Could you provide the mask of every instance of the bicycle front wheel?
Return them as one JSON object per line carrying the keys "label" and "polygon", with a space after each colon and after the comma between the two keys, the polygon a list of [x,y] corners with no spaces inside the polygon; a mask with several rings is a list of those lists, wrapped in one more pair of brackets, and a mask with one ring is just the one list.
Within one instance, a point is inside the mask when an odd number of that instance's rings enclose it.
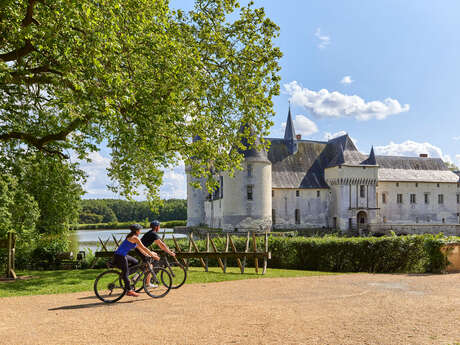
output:
{"label": "bicycle front wheel", "polygon": [[144,282],[143,284],[144,290],[150,297],[155,298],[160,298],[166,296],[169,292],[171,288],[172,284],[172,280],[171,276],[168,271],[163,268],[155,268],[154,270],[149,272],[145,272]]}
{"label": "bicycle front wheel", "polygon": [[120,272],[116,270],[109,270],[100,274],[96,279],[94,285],[94,291],[97,297],[101,300],[106,303],[113,303],[119,300],[124,296],[126,292]]}
{"label": "bicycle front wheel", "polygon": [[169,272],[171,276],[173,281],[171,289],[175,289],[180,288],[185,282],[187,278],[187,272],[185,268],[182,264],[173,261],[167,269]]}

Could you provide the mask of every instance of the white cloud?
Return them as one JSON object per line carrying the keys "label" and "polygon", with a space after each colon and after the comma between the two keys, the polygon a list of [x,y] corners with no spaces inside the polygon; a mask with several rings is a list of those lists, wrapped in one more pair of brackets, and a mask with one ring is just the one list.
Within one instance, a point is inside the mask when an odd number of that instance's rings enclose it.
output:
{"label": "white cloud", "polygon": [[351,79],[351,76],[345,76],[341,79],[340,83],[345,84],[350,84],[354,82],[355,81]]}
{"label": "white cloud", "polygon": [[460,140],[460,136],[456,136],[452,138],[453,140],[458,141]]}
{"label": "white cloud", "polygon": [[187,196],[187,190],[185,168],[183,163],[176,167],[164,170],[163,180],[163,184],[160,188],[160,194],[161,198],[168,199],[172,198],[185,199]]}
{"label": "white cloud", "polygon": [[456,162],[458,167],[459,166],[460,168],[460,154],[458,154],[454,157],[456,157]]}
{"label": "white cloud", "polygon": [[447,162],[453,162],[449,155],[443,154],[442,150],[438,147],[431,144],[427,142],[421,143],[409,140],[406,141],[398,144],[391,141],[389,145],[382,146],[378,146],[374,147],[376,154],[384,155],[397,156],[411,156],[416,157],[422,154],[428,154],[429,157],[440,158]]}
{"label": "white cloud", "polygon": [[[295,127],[296,134],[300,134],[304,136],[307,136],[315,133],[318,132],[318,128],[316,124],[311,120],[306,117],[306,116],[300,114],[295,116],[294,125],[294,129]],[[282,123],[282,127],[285,128],[286,126],[286,122]]]}
{"label": "white cloud", "polygon": [[[107,174],[107,169],[110,165],[110,158],[103,156],[98,152],[94,152],[89,155],[91,162],[79,161],[81,169],[85,171],[88,176],[84,189],[86,191],[85,198],[121,198],[118,194],[114,193],[106,187],[112,183]],[[173,168],[164,169],[163,183],[160,189],[160,196],[165,199],[174,198],[186,199],[186,178],[184,166],[183,164]],[[135,199],[140,200],[144,200],[147,198],[145,193],[141,190],[139,190],[140,195],[136,196]]]}
{"label": "white cloud", "polygon": [[303,107],[317,117],[353,117],[359,120],[368,120],[374,118],[380,120],[384,119],[389,116],[409,111],[410,107],[408,104],[402,105],[396,100],[391,98],[387,98],[383,101],[374,101],[366,102],[361,97],[354,95],[346,95],[336,91],[330,92],[324,88],[319,91],[314,91],[301,87],[296,80],[284,85],[285,91],[291,96],[290,99],[293,104]]}
{"label": "white cloud", "polygon": [[330,44],[330,36],[322,34],[320,28],[317,28],[314,35],[319,41],[318,46],[320,49],[324,49],[326,46]]}

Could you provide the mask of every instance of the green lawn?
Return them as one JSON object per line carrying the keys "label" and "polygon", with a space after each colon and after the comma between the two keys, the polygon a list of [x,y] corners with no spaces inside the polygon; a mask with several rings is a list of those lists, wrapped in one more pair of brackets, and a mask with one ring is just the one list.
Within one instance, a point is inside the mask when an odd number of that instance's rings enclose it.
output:
{"label": "green lawn", "polygon": [[[61,271],[23,271],[17,272],[20,277],[25,275],[37,277],[29,280],[18,280],[14,282],[0,282],[0,297],[65,293],[85,291],[92,291],[94,280],[98,274],[105,269],[87,269],[85,270]],[[255,274],[254,269],[250,268],[246,269],[245,274],[241,274],[238,267],[229,267],[225,275],[218,267],[211,267],[208,272],[204,272],[203,268],[195,267],[191,267],[188,272],[187,284],[218,282],[234,280],[285,277],[301,277],[308,276],[329,275],[334,273],[295,270],[275,269],[268,268],[265,275]]]}

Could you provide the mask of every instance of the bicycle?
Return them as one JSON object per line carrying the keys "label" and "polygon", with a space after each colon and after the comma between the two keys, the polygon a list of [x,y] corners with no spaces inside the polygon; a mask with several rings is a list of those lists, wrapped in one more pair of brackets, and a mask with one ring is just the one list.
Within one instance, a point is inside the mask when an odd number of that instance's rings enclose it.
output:
{"label": "bicycle", "polygon": [[[172,284],[172,280],[171,276],[167,270],[161,267],[152,267],[151,263],[152,259],[148,258],[145,262],[132,266],[129,269],[130,275],[141,272],[137,277],[134,276],[131,280],[131,287],[135,287],[142,277],[142,286],[139,291],[143,288],[148,295],[153,298],[160,298],[166,296],[171,289]],[[106,303],[114,303],[121,299],[126,293],[128,289],[125,288],[121,270],[113,269],[113,264],[109,263],[108,265],[110,269],[101,273],[96,279],[94,283],[94,291],[97,297]],[[150,280],[148,283],[147,278],[150,272]]]}
{"label": "bicycle", "polygon": [[[176,289],[180,288],[185,282],[187,278],[187,269],[181,264],[177,260],[171,263],[168,260],[167,255],[162,255],[159,262],[154,262],[155,267],[159,267],[167,270],[171,276],[173,282],[171,288]],[[135,285],[137,284],[133,284],[136,292],[140,292],[142,290],[143,286],[136,288]],[[142,277],[145,273],[141,271],[136,271],[141,275],[138,278]]]}

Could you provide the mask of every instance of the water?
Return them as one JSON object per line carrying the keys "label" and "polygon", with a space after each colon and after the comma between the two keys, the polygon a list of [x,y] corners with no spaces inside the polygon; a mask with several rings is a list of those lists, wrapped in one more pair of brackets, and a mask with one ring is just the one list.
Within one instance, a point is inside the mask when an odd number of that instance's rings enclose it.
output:
{"label": "water", "polygon": [[[115,250],[116,245],[113,239],[113,235],[118,241],[121,239],[123,240],[130,231],[127,229],[112,229],[104,230],[79,230],[72,232],[71,237],[72,246],[71,251],[76,252],[83,250],[88,252],[88,248],[94,252],[102,249],[99,238],[105,243],[108,239],[109,240],[106,246],[108,250]],[[162,237],[165,230],[166,232],[165,239],[169,239],[172,238],[173,229],[162,228],[158,234]],[[187,236],[180,234],[174,234],[175,238],[181,238]],[[141,235],[146,232],[149,230],[142,230]]]}

